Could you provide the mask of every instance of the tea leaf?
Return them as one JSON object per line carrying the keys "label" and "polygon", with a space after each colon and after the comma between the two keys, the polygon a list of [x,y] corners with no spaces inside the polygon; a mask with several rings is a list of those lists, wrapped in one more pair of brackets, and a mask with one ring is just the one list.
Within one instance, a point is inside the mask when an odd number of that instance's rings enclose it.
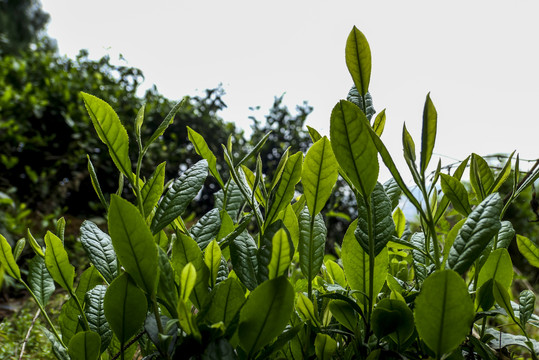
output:
{"label": "tea leaf", "polygon": [[196,283],[197,278],[196,269],[192,263],[187,263],[182,270],[180,276],[180,300],[185,303],[190,297]]}
{"label": "tea leaf", "polygon": [[107,283],[111,283],[118,274],[118,266],[115,252],[110,236],[102,231],[97,225],[90,221],[87,220],[82,223],[80,230],[81,233],[80,238],[81,243],[88,257],[91,262],[101,274]]}
{"label": "tea leaf", "polygon": [[443,270],[431,274],[424,282],[420,293],[415,302],[415,309],[414,314],[416,326],[419,335],[430,349],[434,351],[438,358],[454,349],[463,341],[470,330],[474,315],[473,304],[464,281],[457,273],[451,270]]}
{"label": "tea leaf", "polygon": [[515,236],[515,231],[510,221],[502,221],[501,223],[501,227],[498,233],[496,248],[508,248],[511,242]]}
{"label": "tea leaf", "polygon": [[30,288],[36,297],[36,300],[44,307],[47,303],[51,295],[54,293],[55,289],[54,281],[50,275],[46,267],[45,262],[43,258],[39,256],[35,256],[29,263],[29,267],[28,284]]}
{"label": "tea leaf", "polygon": [[257,273],[258,277],[258,282],[261,283],[269,278],[269,269],[268,267],[271,261],[272,254],[273,250],[273,238],[278,231],[283,228],[283,224],[280,219],[269,226],[262,235],[259,239],[259,248],[257,253],[258,265],[258,269]]}
{"label": "tea leaf", "polygon": [[75,291],[75,296],[79,299],[81,303],[84,301],[86,293],[98,285],[103,285],[103,278],[94,266],[90,266],[82,273],[80,277],[79,282]]}
{"label": "tea leaf", "polygon": [[204,255],[204,261],[209,270],[209,275],[210,285],[212,288],[215,286],[218,272],[220,267],[222,254],[219,246],[216,240],[212,240],[206,248]]}
{"label": "tea leaf", "polygon": [[258,284],[257,276],[258,268],[257,247],[253,238],[245,231],[244,231],[236,237],[230,244],[230,252],[233,268],[238,277],[245,286],[250,290],[252,290],[256,288]]}
{"label": "tea leaf", "polygon": [[385,109],[383,109],[376,117],[373,126],[372,126],[375,133],[380,137],[382,134],[385,127],[386,119]]}
{"label": "tea leaf", "polygon": [[273,236],[272,241],[272,247],[271,260],[268,266],[268,278],[271,279],[285,274],[291,262],[294,250],[291,246],[291,241],[288,236],[286,231],[281,227]]}
{"label": "tea leaf", "polygon": [[301,317],[306,321],[310,321],[313,326],[320,327],[320,322],[316,313],[312,302],[307,296],[299,292],[296,304],[296,310]]}
{"label": "tea leaf", "polygon": [[264,282],[251,292],[240,312],[240,319],[238,333],[241,346],[250,357],[281,333],[285,327],[292,312],[294,307],[294,291],[292,286],[287,279],[283,276]]}
{"label": "tea leaf", "polygon": [[424,174],[430,161],[435,143],[437,128],[437,112],[431,99],[430,92],[427,96],[426,101],[424,107],[423,115],[422,136],[421,151],[420,168],[422,173]]}
{"label": "tea leaf", "polygon": [[[368,253],[365,252],[355,237],[354,232],[357,227],[357,218],[350,225],[343,239],[342,252],[342,259],[344,271],[351,289],[360,291],[365,294],[369,294],[369,263],[370,259]],[[374,260],[375,264],[374,271],[373,293],[378,294],[381,290],[387,277],[389,260],[387,248],[385,246]]]}
{"label": "tea leaf", "polygon": [[343,270],[339,264],[332,260],[327,260],[325,263],[327,273],[329,274],[334,282],[335,283],[340,285],[344,288],[346,288],[346,284],[347,286],[345,275]]}
{"label": "tea leaf", "polygon": [[107,147],[112,160],[121,173],[131,180],[133,177],[132,169],[128,151],[129,145],[129,140],[128,135],[118,116],[111,106],[104,101],[92,95],[81,92],[82,97],[95,129],[100,139]]}
{"label": "tea leaf", "polygon": [[358,226],[354,233],[357,240],[365,252],[369,254],[369,228],[372,228],[374,243],[374,256],[378,255],[386,245],[391,238],[395,230],[395,226],[392,215],[391,206],[391,201],[387,196],[381,184],[377,183],[371,195],[371,214],[372,224],[367,223],[368,216],[366,207],[363,201],[358,201]]}
{"label": "tea leaf", "polygon": [[519,313],[520,321],[523,326],[528,322],[532,315],[534,311],[535,304],[536,298],[535,294],[530,290],[525,289],[521,292],[519,296]]}
{"label": "tea leaf", "polygon": [[105,198],[100,186],[94,167],[88,154],[87,156],[88,164],[87,166],[91,181],[93,187],[102,205],[105,209],[108,209],[109,205]]}
{"label": "tea leaf", "polygon": [[338,167],[329,140],[325,137],[313,144],[306,155],[302,170],[302,182],[304,193],[311,216],[314,216],[320,212],[325,205],[331,193],[338,176]]}
{"label": "tea leaf", "polygon": [[89,291],[86,295],[86,303],[85,312],[90,330],[96,332],[101,338],[101,352],[105,351],[112,340],[113,334],[105,316],[104,305],[104,300],[107,289],[107,287],[103,285],[98,285]]}
{"label": "tea leaf", "polygon": [[515,153],[515,151],[513,151],[507,159],[502,169],[498,174],[496,178],[493,183],[487,191],[488,194],[496,192],[503,184],[511,174],[511,162],[512,158]]}
{"label": "tea leaf", "polygon": [[445,196],[450,200],[456,210],[464,216],[467,217],[470,213],[472,211],[468,200],[468,194],[464,186],[460,181],[453,177],[445,174],[440,174],[441,178],[441,186]]}
{"label": "tea leaf", "polygon": [[486,192],[493,186],[494,182],[494,178],[491,170],[487,162],[480,156],[474,153],[473,153],[471,157],[470,176],[470,182],[479,200],[482,201],[490,193]]}
{"label": "tea leaf", "polygon": [[212,323],[217,323],[222,321],[226,326],[228,326],[242,306],[245,300],[244,292],[241,284],[235,278],[229,278],[224,281],[216,285],[216,286],[212,292],[211,306],[206,314],[206,318]]}
{"label": "tea leaf", "polygon": [[492,279],[501,284],[504,288],[508,289],[511,285],[513,278],[513,265],[508,251],[504,248],[496,249],[489,255],[487,260],[480,270],[477,282],[477,288],[481,287],[487,280]]}
{"label": "tea leaf", "polygon": [[496,301],[502,308],[506,310],[507,314],[516,321],[509,294],[507,288],[505,287],[497,281],[493,279],[493,291],[494,297]]}
{"label": "tea leaf", "polygon": [[142,328],[147,313],[148,307],[145,293],[136,286],[127,273],[123,273],[112,282],[109,286],[104,297],[104,312],[109,325],[121,344],[124,344]]}
{"label": "tea leaf", "polygon": [[191,235],[196,242],[203,251],[212,240],[216,238],[219,232],[221,225],[221,219],[219,209],[214,208],[202,216],[194,226],[190,230]]}
{"label": "tea leaf", "polygon": [[282,220],[289,233],[294,248],[294,252],[297,251],[298,246],[299,242],[299,227],[298,220],[292,207],[289,203],[284,209],[284,210],[280,212],[278,218]]}
{"label": "tea leaf", "polygon": [[143,154],[146,153],[150,145],[158,138],[163,134],[168,127],[173,121],[176,114],[184,104],[188,102],[188,98],[185,97],[173,107],[159,126],[151,136],[147,142],[143,150]]}
{"label": "tea leaf", "polygon": [[369,45],[363,33],[354,26],[347,39],[345,55],[347,67],[352,77],[359,94],[364,97],[368,91],[370,81],[371,69],[371,53]]}
{"label": "tea leaf", "polygon": [[517,235],[517,245],[520,252],[532,266],[539,268],[539,247],[533,242],[527,238],[521,235]]}
{"label": "tea leaf", "polygon": [[157,166],[154,172],[142,188],[141,192],[142,200],[143,204],[144,214],[147,217],[152,211],[157,204],[163,192],[165,175],[165,171],[166,161]]}
{"label": "tea leaf", "polygon": [[345,301],[339,300],[332,300],[329,304],[330,311],[337,321],[342,325],[351,331],[355,332],[358,323],[358,319],[355,312],[353,307]]}
{"label": "tea leaf", "polygon": [[270,225],[278,214],[288,205],[289,205],[294,195],[296,185],[300,180],[302,172],[303,156],[302,152],[297,152],[297,153],[289,157],[283,170],[280,181],[274,196],[270,202],[269,208],[266,216],[266,220],[265,224]]}
{"label": "tea leaf", "polygon": [[67,344],[75,334],[83,330],[81,323],[79,319],[80,314],[74,298],[70,298],[69,300],[65,302],[62,306],[60,315],[58,319],[60,325],[62,336],[62,340]]}
{"label": "tea leaf", "polygon": [[501,226],[499,218],[503,205],[503,203],[498,193],[490,195],[475,208],[468,217],[459,232],[451,248],[448,258],[448,267],[454,270],[462,275],[478,257],[490,241],[498,232]]}
{"label": "tea leaf", "polygon": [[308,281],[312,281],[316,275],[318,273],[323,262],[327,230],[322,215],[318,214],[313,220],[309,213],[308,209],[304,208],[299,217],[299,221],[300,237],[298,246],[300,262],[300,267],[302,272]]}
{"label": "tea leaf", "polygon": [[201,160],[188,169],[177,179],[173,183],[171,187],[166,193],[157,207],[151,226],[151,230],[154,235],[164,228],[179,216],[181,216],[191,202],[201,190],[208,173],[208,164],[206,160]]}
{"label": "tea leaf", "polygon": [[52,346],[52,350],[57,359],[62,360],[70,360],[70,358],[68,354],[67,349],[56,337],[55,335],[46,328],[44,327],[40,327],[40,329],[45,335],[51,344]]}
{"label": "tea leaf", "polygon": [[101,340],[99,335],[95,332],[91,331],[84,331],[78,333],[72,337],[69,343],[68,348],[68,353],[72,360],[97,360],[100,355]]}
{"label": "tea leaf", "polygon": [[55,235],[49,231],[48,231],[44,239],[46,245],[45,258],[45,264],[52,278],[63,288],[71,293],[73,289],[73,284],[75,273],[74,267],[69,262],[68,255],[62,244],[61,240]]}
{"label": "tea leaf", "polygon": [[21,278],[19,267],[16,263],[12,253],[12,249],[10,245],[5,238],[0,233],[0,263],[9,275],[15,279],[20,280]]}
{"label": "tea leaf", "polygon": [[379,301],[372,314],[372,322],[373,330],[377,337],[381,338],[388,335],[399,345],[407,341],[414,332],[414,320],[412,312],[408,307],[405,302],[398,300],[394,300],[386,298]]}
{"label": "tea leaf", "polygon": [[207,160],[208,164],[209,170],[212,175],[218,182],[221,188],[225,187],[223,180],[221,178],[216,165],[216,157],[208,146],[203,136],[202,136],[188,126],[187,127],[188,135],[189,139],[193,145],[196,152],[198,154],[203,158]]}
{"label": "tea leaf", "polygon": [[314,346],[315,344],[315,351],[317,359],[323,360],[327,360],[332,359],[337,349],[337,342],[330,336],[326,334],[318,333],[316,336]]}
{"label": "tea leaf", "polygon": [[153,239],[153,236],[141,214],[136,207],[127,201],[115,195],[112,195],[109,211],[109,230],[113,246],[118,257],[121,263],[137,284],[149,295],[155,294],[157,282],[157,276],[158,260],[157,247]]}
{"label": "tea leaf", "polygon": [[[368,130],[372,130],[367,119],[357,106],[347,101],[342,100],[332,109],[330,124],[330,130],[331,144],[337,160],[340,166],[355,188],[365,197],[369,196],[374,188],[378,177],[379,167],[376,148],[370,138]],[[308,167],[306,163],[304,167]]]}
{"label": "tea leaf", "polygon": [[173,317],[177,317],[176,305],[178,302],[178,289],[175,282],[175,272],[169,260],[167,253],[162,248],[158,248],[159,279],[157,291],[157,296],[162,302]]}

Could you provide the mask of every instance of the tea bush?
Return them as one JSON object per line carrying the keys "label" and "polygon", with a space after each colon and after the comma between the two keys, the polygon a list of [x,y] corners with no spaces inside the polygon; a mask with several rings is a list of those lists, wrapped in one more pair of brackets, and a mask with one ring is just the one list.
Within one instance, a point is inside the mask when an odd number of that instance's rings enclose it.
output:
{"label": "tea bush", "polygon": [[[178,104],[155,130],[146,136],[143,107],[132,125],[134,142],[129,143],[129,134],[112,107],[96,96],[81,94],[98,137],[105,145],[114,166],[134,196],[133,203],[121,197],[123,182],[116,194],[107,195],[101,190],[99,174],[91,173],[93,187],[107,212],[108,231],[87,220],[80,227],[80,241],[91,263],[75,282],[75,270],[63,245],[64,222],[60,221],[55,233],[47,231],[42,242],[28,234],[27,240],[35,253],[25,279],[16,262],[26,242],[21,239],[13,249],[1,236],[0,260],[7,274],[24,285],[40,307],[48,327],[43,329],[58,359],[133,358],[135,350],[146,359],[252,359],[257,358],[318,359],[497,358],[503,354],[521,352],[537,360],[538,342],[530,336],[530,329],[539,326],[539,318],[534,313],[535,293],[525,289],[512,301],[513,266],[507,248],[515,238],[520,252],[533,266],[539,266],[539,246],[517,233],[504,217],[509,205],[539,177],[539,170],[520,176],[518,156],[511,155],[496,175],[482,157],[472,153],[451,175],[442,172],[439,162],[432,182],[426,181],[437,134],[437,112],[429,94],[425,103],[419,157],[411,134],[403,128],[404,159],[420,194],[417,198],[405,183],[382,139],[386,121],[385,112],[375,113],[369,91],[371,64],[370,48],[364,35],[354,26],[346,42],[346,62],[355,85],[347,99],[337,102],[330,117],[330,139],[310,128],[313,145],[305,152],[284,151],[271,176],[265,176],[260,154],[268,134],[245,156],[239,156],[231,137],[222,147],[225,167],[217,167],[218,160],[202,133],[187,127],[188,138],[201,159],[165,185],[165,163],[158,164],[150,174],[141,172],[141,164],[185,101]],[[335,260],[323,256],[328,231],[323,209],[339,176],[346,182],[356,201],[357,218],[349,225]],[[212,177],[221,189],[216,194],[215,206],[187,228],[182,214],[204,186],[207,177]],[[70,295],[54,324],[45,311],[48,300],[57,285]],[[402,194],[417,209],[420,227],[412,232],[398,203]],[[392,174],[392,179],[382,184],[378,181],[379,157]],[[511,175],[514,183],[505,201],[498,190]],[[498,318],[516,327],[518,335],[495,325]],[[459,213],[454,225],[444,219],[448,211]],[[471,192],[460,180],[468,167]],[[254,159],[253,169],[245,166]]]}

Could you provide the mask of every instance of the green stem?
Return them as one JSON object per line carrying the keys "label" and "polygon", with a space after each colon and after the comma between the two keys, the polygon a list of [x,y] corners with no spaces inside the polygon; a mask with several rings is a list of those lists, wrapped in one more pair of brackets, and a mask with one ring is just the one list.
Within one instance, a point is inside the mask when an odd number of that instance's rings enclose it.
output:
{"label": "green stem", "polygon": [[370,331],[371,314],[374,303],[374,272],[375,266],[374,231],[372,222],[372,218],[370,197],[364,197],[363,199],[366,207],[368,228],[369,244],[369,297],[368,301],[369,305],[366,313],[367,323],[365,337],[365,342],[368,343]]}
{"label": "green stem", "polygon": [[164,330],[161,322],[158,305],[156,300],[156,296],[154,295],[152,295],[153,307],[154,314],[156,321],[159,333],[162,334],[164,334]]}
{"label": "green stem", "polygon": [[69,291],[71,298],[73,298],[76,304],[83,321],[84,330],[86,331],[90,330],[87,318],[85,314],[81,304],[79,300],[75,294],[71,291]]}
{"label": "green stem", "polygon": [[311,216],[310,222],[309,237],[309,266],[310,272],[309,270],[308,289],[308,297],[312,302],[312,280],[311,278],[312,276],[311,271],[312,273],[313,255],[313,236],[314,226],[315,216]]}
{"label": "green stem", "polygon": [[27,284],[21,279],[19,280],[34,299],[46,320],[53,333],[57,339],[60,344],[65,348],[67,349],[67,346],[63,343],[62,339],[54,326],[45,310],[41,304],[38,300],[36,296]]}
{"label": "green stem", "polygon": [[425,223],[426,222],[433,242],[434,252],[435,253],[434,257],[436,269],[438,270],[441,268],[440,257],[440,249],[439,242],[437,236],[431,207],[429,199],[425,189],[426,187],[423,178],[420,188],[425,201],[426,213]]}

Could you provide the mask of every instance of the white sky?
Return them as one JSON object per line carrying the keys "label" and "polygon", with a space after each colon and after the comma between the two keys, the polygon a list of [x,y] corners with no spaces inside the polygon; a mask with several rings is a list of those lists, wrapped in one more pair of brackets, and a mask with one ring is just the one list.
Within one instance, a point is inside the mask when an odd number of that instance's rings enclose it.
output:
{"label": "white sky", "polygon": [[[423,104],[429,90],[438,112],[438,136],[434,154],[460,159],[473,152],[483,155],[517,150],[523,158],[539,158],[539,20],[539,2],[535,1],[416,1],[317,1],[313,0],[235,1],[96,0],[90,1],[42,0],[44,10],[50,13],[49,35],[58,40],[60,52],[74,57],[81,48],[88,48],[93,59],[108,53],[114,61],[121,52],[130,65],[142,69],[146,77],[145,88],[155,84],[160,92],[173,100],[222,83],[227,93],[224,99],[229,107],[221,116],[248,130],[249,106],[261,105],[260,119],[276,96],[286,92],[285,101],[294,112],[294,105],[306,100],[315,108],[307,123],[325,134],[329,133],[329,114],[338,100],[345,97],[352,83],[344,61],[344,46],[349,32],[354,24],[366,35],[371,47],[373,65],[370,90],[377,110],[387,109],[387,122],[383,139],[395,159],[402,158],[401,134],[403,121],[415,140],[419,153]],[[406,173],[404,162],[398,161],[400,172]],[[444,164],[451,163],[449,158],[441,158]],[[431,162],[434,167],[438,156],[434,156]]]}

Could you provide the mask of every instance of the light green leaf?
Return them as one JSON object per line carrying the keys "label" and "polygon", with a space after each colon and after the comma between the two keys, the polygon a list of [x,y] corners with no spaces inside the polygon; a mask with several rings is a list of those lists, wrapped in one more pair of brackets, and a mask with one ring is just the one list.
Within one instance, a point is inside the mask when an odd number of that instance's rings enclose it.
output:
{"label": "light green leaf", "polygon": [[100,336],[96,332],[90,331],[84,331],[78,333],[72,337],[69,343],[68,348],[68,353],[72,360],[98,360],[100,353],[101,341]]}
{"label": "light green leaf", "polygon": [[355,105],[347,101],[341,100],[333,109],[331,114],[330,127],[331,145],[336,158],[341,168],[357,190],[365,197],[369,196],[376,184],[379,171],[379,167],[376,148],[370,138],[369,131],[373,131],[364,113]]}
{"label": "light green leaf", "polygon": [[158,138],[163,134],[168,127],[173,121],[176,114],[184,104],[188,102],[188,98],[184,97],[181,101],[176,104],[167,115],[155,131],[147,142],[143,150],[143,153],[146,153],[150,145]]}
{"label": "light green leaf", "polygon": [[288,281],[286,277],[282,276],[265,282],[261,284],[251,292],[240,312],[240,319],[238,333],[241,346],[249,356],[253,356],[257,351],[267,344],[283,331],[289,319],[294,307],[294,291],[292,286]]}
{"label": "light green leaf", "polygon": [[271,279],[285,274],[291,262],[294,250],[291,246],[291,241],[285,230],[281,227],[274,235],[272,239],[272,247],[271,260],[268,266],[268,278]]}
{"label": "light green leaf", "polygon": [[96,286],[104,283],[103,278],[94,266],[90,266],[82,273],[79,279],[75,292],[75,296],[83,303],[85,298],[86,293],[92,289]]}
{"label": "light green leaf", "polygon": [[141,193],[143,203],[144,215],[147,217],[152,211],[157,204],[163,192],[164,187],[165,171],[166,162],[163,162],[157,166],[154,172],[142,188]]}
{"label": "light green leaf", "polygon": [[209,170],[212,175],[218,182],[222,189],[225,187],[223,180],[221,178],[216,165],[216,158],[215,156],[208,146],[204,138],[199,134],[188,126],[187,127],[188,135],[189,139],[193,145],[197,154],[201,156],[207,160],[208,164]]}
{"label": "light green leaf", "polygon": [[470,174],[470,182],[479,200],[481,201],[486,198],[487,195],[489,195],[487,191],[494,185],[494,177],[490,168],[485,160],[480,156],[474,153],[473,153],[471,157]]}
{"label": "light green leaf", "polygon": [[236,274],[241,281],[250,291],[257,287],[258,283],[257,277],[258,269],[257,247],[253,238],[249,235],[247,231],[244,231],[236,237],[230,244],[230,252],[232,265]]}
{"label": "light green leaf", "polygon": [[[369,294],[369,257],[368,253],[364,251],[355,237],[354,232],[357,227],[357,220],[354,220],[350,225],[344,237],[341,253],[344,271],[351,289],[360,291],[365,294]],[[378,294],[381,290],[387,277],[389,260],[387,246],[375,257],[373,291],[374,294]]]}
{"label": "light green leaf", "polygon": [[315,129],[309,126],[307,126],[307,127],[309,134],[310,137],[313,143],[314,143],[321,139],[322,137],[320,133]]}
{"label": "light green leaf", "polygon": [[527,238],[521,235],[517,235],[517,245],[520,252],[532,266],[539,268],[539,247],[533,242]]}
{"label": "light green leaf", "polygon": [[109,325],[121,344],[124,344],[143,327],[148,308],[146,297],[143,291],[139,289],[131,279],[127,273],[123,273],[112,282],[109,286],[104,297],[104,312]]}
{"label": "light green leaf", "polygon": [[493,279],[493,291],[494,297],[499,306],[506,310],[507,314],[516,322],[517,321],[515,317],[510,298],[507,288],[505,287],[497,281]]}
{"label": "light green leaf", "polygon": [[325,137],[315,143],[309,150],[306,155],[302,170],[302,183],[305,197],[307,201],[307,205],[312,216],[314,216],[320,212],[331,194],[334,185],[338,176],[338,167],[329,140]]}
{"label": "light green leaf", "polygon": [[397,208],[393,213],[392,217],[395,225],[395,229],[396,233],[399,238],[403,235],[406,225],[406,221],[405,216],[403,212],[400,208]]}
{"label": "light green leaf", "polygon": [[443,251],[443,259],[442,264],[446,264],[447,259],[449,255],[450,250],[460,230],[466,221],[467,219],[466,218],[462,219],[457,223],[457,225],[456,223],[446,236]]}
{"label": "light green leaf", "polygon": [[28,240],[35,254],[40,256],[40,257],[44,258],[44,254],[43,250],[36,240],[32,234],[31,235],[30,229],[27,229],[27,234]]}
{"label": "light green leaf", "polygon": [[209,274],[210,286],[213,288],[215,285],[221,262],[222,254],[221,250],[216,240],[215,239],[209,243],[205,250],[204,257],[204,261],[206,265],[209,270]]}
{"label": "light green leaf", "polygon": [[107,289],[107,287],[103,285],[97,285],[86,294],[86,303],[85,312],[90,330],[98,333],[101,338],[101,352],[105,351],[112,340],[113,334],[107,321],[105,316],[104,305],[104,300]]}
{"label": "light green leaf", "polygon": [[157,208],[151,226],[151,230],[154,235],[164,228],[179,216],[181,216],[191,202],[202,188],[208,173],[208,164],[206,160],[201,160],[188,169],[177,179],[173,183],[162,199]]}
{"label": "light green leaf", "polygon": [[487,191],[488,195],[495,192],[500,188],[510,175],[511,173],[511,162],[512,158],[515,153],[515,151],[513,151],[507,159],[502,169],[498,174],[495,179],[493,183]]}
{"label": "light green leaf", "polygon": [[229,278],[224,281],[217,284],[212,293],[212,299],[211,303],[212,305],[207,312],[206,317],[211,323],[217,323],[222,321],[226,326],[228,326],[242,306],[245,300],[244,292],[242,286],[239,281],[233,278]]}
{"label": "light green leaf", "polygon": [[374,243],[374,256],[378,255],[385,247],[388,242],[392,237],[395,230],[395,225],[392,218],[391,201],[386,194],[382,185],[378,182],[370,196],[372,225],[367,223],[368,211],[363,199],[359,200],[358,205],[358,226],[354,233],[357,240],[365,252],[369,254],[369,229],[371,229]]}
{"label": "light green leaf", "polygon": [[107,147],[112,160],[121,173],[129,179],[133,178],[131,163],[129,156],[129,140],[128,135],[118,116],[111,106],[104,101],[87,93],[81,92],[82,97],[95,129],[100,139]]}
{"label": "light green leaf", "polygon": [[273,239],[274,237],[280,229],[283,229],[283,224],[281,220],[278,220],[270,225],[259,238],[259,248],[257,253],[258,265],[258,269],[257,273],[258,277],[258,282],[261,283],[264,281],[269,279],[269,265],[271,261],[273,250]]}
{"label": "light green leaf", "polygon": [[18,266],[16,263],[12,253],[12,249],[10,245],[4,237],[0,234],[0,263],[4,268],[6,270],[7,274],[16,279],[19,280],[21,279],[20,271]]}
{"label": "light green leaf", "polygon": [[279,184],[273,198],[271,199],[268,212],[267,212],[265,224],[270,225],[281,211],[287,207],[293,198],[296,184],[300,181],[302,172],[303,156],[302,152],[297,152],[297,153],[289,157],[284,167]]}
{"label": "light green leaf", "polygon": [[315,351],[317,359],[324,360],[328,360],[332,359],[337,349],[337,342],[330,336],[326,334],[318,333],[315,339]]}
{"label": "light green leaf", "polygon": [[55,235],[49,231],[48,231],[44,239],[46,245],[45,258],[45,264],[52,278],[63,288],[72,293],[75,273],[74,267],[69,262],[68,255],[60,239]]}
{"label": "light green leaf", "polygon": [[55,287],[54,282],[47,269],[43,258],[36,255],[29,263],[29,267],[28,284],[30,288],[36,297],[36,299],[42,306],[46,305],[50,297],[55,291]]}
{"label": "light green leaf", "polygon": [[373,126],[372,126],[375,133],[380,137],[382,134],[385,127],[386,119],[385,109],[384,109],[379,113],[378,113],[375,119]]}
{"label": "light green leaf", "polygon": [[327,260],[325,263],[327,273],[330,275],[333,282],[344,287],[345,289],[347,284],[344,272],[340,265],[338,265],[335,261],[331,260]]}
{"label": "light green leaf", "polygon": [[493,251],[488,257],[485,263],[480,270],[477,282],[477,288],[480,288],[487,280],[492,279],[498,282],[507,289],[511,286],[513,278],[513,265],[508,251],[504,247]]}
{"label": "light green leaf", "polygon": [[115,195],[112,195],[109,211],[109,231],[114,248],[119,260],[128,273],[132,276],[135,282],[149,295],[155,294],[158,277],[158,258],[157,247],[153,239],[153,236],[144,219],[136,207],[127,201]]}
{"label": "light green leaf", "polygon": [[431,99],[430,92],[427,96],[426,101],[424,106],[423,117],[422,134],[421,153],[420,168],[422,173],[424,174],[430,161],[435,143],[437,128],[437,112]]}
{"label": "light green leaf", "polygon": [[441,178],[441,184],[442,190],[444,194],[451,202],[456,210],[464,216],[466,217],[472,212],[468,199],[468,193],[465,188],[463,184],[457,179],[449,175],[444,174],[440,174]]}
{"label": "light green leaf", "polygon": [[172,256],[171,263],[178,277],[179,277],[182,271],[187,264],[190,263],[195,267],[196,273],[196,283],[190,297],[191,300],[199,310],[202,308],[209,294],[208,288],[209,278],[209,271],[204,262],[202,252],[194,239],[182,233],[178,232],[175,240],[172,245]]}
{"label": "light green leaf", "polygon": [[371,69],[371,53],[369,45],[363,33],[354,26],[347,39],[345,55],[347,67],[353,79],[355,85],[360,95],[364,97],[368,91],[370,81]]}
{"label": "light green leaf", "polygon": [[403,125],[403,132],[402,137],[404,156],[408,164],[412,171],[415,171],[415,165],[416,157],[415,144],[412,137],[408,131],[404,123]]}
{"label": "light green leaf", "polygon": [[104,232],[93,222],[87,220],[82,223],[80,230],[81,233],[80,238],[81,243],[90,261],[102,275],[105,280],[109,283],[118,275],[118,267],[116,255],[110,236]]}
{"label": "light green leaf", "polygon": [[320,327],[320,322],[316,313],[312,302],[307,296],[302,293],[299,293],[297,299],[296,306],[296,310],[301,317],[306,321],[310,321],[312,325],[317,326],[315,327]]}
{"label": "light green leaf", "polygon": [[187,302],[195,286],[197,278],[197,275],[195,267],[192,263],[187,263],[184,267],[181,272],[180,277],[180,301]]}
{"label": "light green leaf", "polygon": [[416,326],[419,335],[430,349],[439,357],[450,352],[463,342],[469,332],[474,316],[473,303],[468,293],[467,287],[463,279],[455,272],[451,270],[443,270],[431,274],[424,282],[420,293],[415,302],[415,309],[414,313]]}
{"label": "light green leaf", "polygon": [[191,235],[198,244],[202,251],[204,250],[212,240],[216,238],[219,232],[221,225],[221,219],[219,209],[214,208],[202,216],[194,226],[190,230]]}
{"label": "light green leaf", "polygon": [[285,226],[288,230],[294,247],[294,251],[296,251],[298,247],[299,241],[299,227],[298,220],[292,207],[292,205],[288,204],[283,211],[280,212],[278,218],[282,220]]}
{"label": "light green leaf", "polygon": [[498,232],[501,226],[499,218],[503,205],[503,203],[498,193],[490,195],[473,210],[468,217],[459,232],[451,248],[448,258],[448,268],[452,269],[461,274],[467,271],[471,264],[476,260],[487,245]]}
{"label": "light green leaf", "polygon": [[105,198],[101,188],[93,165],[89,156],[88,154],[87,156],[88,164],[87,166],[91,181],[93,187],[102,205],[105,209],[108,209],[109,205]]}
{"label": "light green leaf", "polygon": [[[437,223],[443,215],[445,212],[449,204],[450,200],[444,195],[441,200],[438,206],[437,207],[434,218],[435,223]],[[470,157],[468,157],[463,161],[462,161],[453,174],[454,178],[460,181],[461,178],[463,173],[466,168],[468,161]]]}
{"label": "light green leaf", "polygon": [[[245,179],[249,187],[249,189],[252,195],[254,191],[254,193],[256,201],[261,204],[265,207],[266,201],[259,186],[260,184],[260,177],[257,182],[257,180],[255,175],[249,168],[244,165],[241,165],[241,169],[243,170],[243,174],[245,175]],[[257,160],[257,166],[258,164],[258,158]]]}
{"label": "light green leaf", "polygon": [[325,244],[327,232],[323,217],[320,213],[312,220],[311,216],[307,208],[304,208],[299,217],[300,240],[298,248],[299,252],[300,266],[302,272],[307,279],[307,281],[312,281],[319,271],[323,261],[325,249]]}
{"label": "light green leaf", "polygon": [[339,323],[351,331],[355,332],[358,323],[358,319],[353,307],[345,301],[339,300],[332,300],[329,304],[329,308],[331,313]]}

